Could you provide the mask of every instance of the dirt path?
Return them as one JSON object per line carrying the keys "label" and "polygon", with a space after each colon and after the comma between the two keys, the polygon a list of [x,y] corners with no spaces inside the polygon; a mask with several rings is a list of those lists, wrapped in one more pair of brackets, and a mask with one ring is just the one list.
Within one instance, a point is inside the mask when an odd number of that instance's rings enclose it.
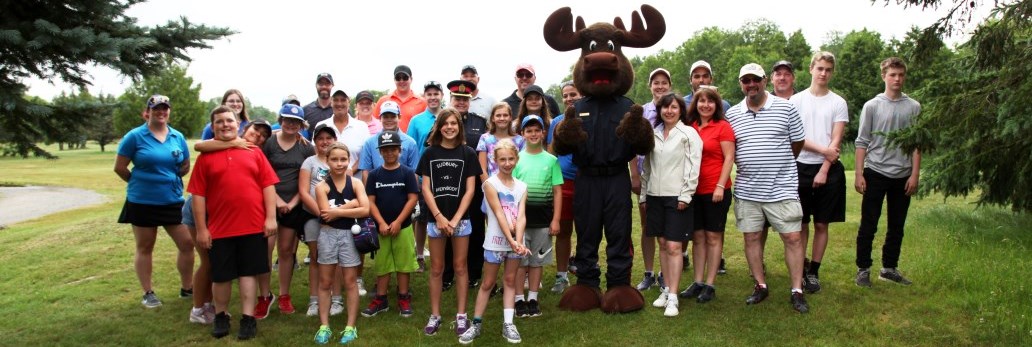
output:
{"label": "dirt path", "polygon": [[29,187],[0,187],[0,227],[7,226],[23,221],[34,219],[54,213],[102,203],[106,200],[101,194],[87,190],[75,188],[38,186]]}

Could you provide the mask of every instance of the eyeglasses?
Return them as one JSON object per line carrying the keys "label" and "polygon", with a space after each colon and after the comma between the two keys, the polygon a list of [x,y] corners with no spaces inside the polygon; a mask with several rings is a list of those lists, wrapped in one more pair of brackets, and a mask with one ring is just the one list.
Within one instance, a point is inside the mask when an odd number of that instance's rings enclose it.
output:
{"label": "eyeglasses", "polygon": [[528,79],[534,77],[534,74],[527,72],[518,72],[516,75],[516,77],[524,79]]}
{"label": "eyeglasses", "polygon": [[407,81],[411,78],[408,75],[404,74],[398,74],[394,76],[395,81]]}
{"label": "eyeglasses", "polygon": [[757,83],[762,82],[763,78],[756,76],[745,76],[740,79],[740,82],[743,84]]}

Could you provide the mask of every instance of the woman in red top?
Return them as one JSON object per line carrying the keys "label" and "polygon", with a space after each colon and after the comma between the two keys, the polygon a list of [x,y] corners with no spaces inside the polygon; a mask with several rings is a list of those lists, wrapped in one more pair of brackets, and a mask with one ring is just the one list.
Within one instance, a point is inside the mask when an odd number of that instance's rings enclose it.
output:
{"label": "woman in red top", "polygon": [[688,121],[698,132],[703,141],[703,146],[698,187],[693,198],[696,203],[695,209],[693,242],[694,283],[682,293],[680,297],[695,297],[700,304],[712,300],[715,296],[714,280],[720,266],[726,220],[731,201],[730,190],[731,186],[730,175],[735,153],[735,138],[731,126],[723,117],[724,112],[721,98],[715,87],[703,86],[696,91],[688,111]]}

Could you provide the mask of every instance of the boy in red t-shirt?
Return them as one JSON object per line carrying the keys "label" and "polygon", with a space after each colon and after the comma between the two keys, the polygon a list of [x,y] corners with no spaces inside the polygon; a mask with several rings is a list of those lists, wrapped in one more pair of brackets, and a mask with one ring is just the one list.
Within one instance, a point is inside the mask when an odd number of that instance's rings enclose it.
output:
{"label": "boy in red t-shirt", "polygon": [[[241,327],[237,337],[242,340],[253,338],[256,334],[256,321],[253,315],[256,299],[256,276],[269,271],[265,237],[275,234],[277,227],[275,216],[275,184],[279,180],[261,151],[231,148],[215,152],[203,153],[197,158],[188,189],[194,198],[192,204],[197,231],[196,237],[197,245],[203,249],[208,249],[212,268],[213,295],[216,313],[212,336],[220,338],[229,334],[230,325],[227,307],[231,294],[232,280],[238,278],[242,307]],[[211,111],[211,120],[216,140],[233,141],[238,135],[238,122],[232,111],[224,106]]]}

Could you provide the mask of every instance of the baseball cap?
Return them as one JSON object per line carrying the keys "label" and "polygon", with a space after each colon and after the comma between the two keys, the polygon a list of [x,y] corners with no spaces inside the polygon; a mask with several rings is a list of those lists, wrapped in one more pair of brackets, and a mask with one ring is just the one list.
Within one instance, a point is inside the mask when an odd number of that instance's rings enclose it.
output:
{"label": "baseball cap", "polygon": [[461,73],[467,73],[465,72],[470,71],[474,74],[478,74],[478,72],[475,66],[473,65],[466,65],[462,68]]}
{"label": "baseball cap", "polygon": [[412,76],[412,72],[410,68],[408,66],[404,65],[398,65],[394,70],[393,76],[394,75],[398,75],[399,73],[403,73],[407,76],[411,77]]}
{"label": "baseball cap", "polygon": [[280,105],[284,105],[289,103],[300,106],[300,101],[296,95],[292,94],[290,94],[283,98]]}
{"label": "baseball cap", "polygon": [[270,135],[273,129],[269,122],[263,119],[254,119],[249,123],[256,127],[263,127],[267,129]]}
{"label": "baseball cap", "polygon": [[386,101],[381,105],[380,110],[380,117],[387,113],[392,113],[397,116],[400,115],[400,107],[396,102],[392,101]]}
{"label": "baseball cap", "polygon": [[543,128],[544,127],[544,123],[541,117],[537,115],[532,114],[524,117],[521,123],[520,130],[524,129],[528,124],[532,122],[536,122],[540,124]]}
{"label": "baseball cap", "polygon": [[698,60],[692,64],[689,70],[689,74],[693,73],[696,69],[700,67],[705,67],[712,75],[712,69],[709,63],[703,60]]}
{"label": "baseball cap", "polygon": [[783,67],[787,67],[791,73],[792,71],[793,73],[794,69],[793,65],[791,62],[784,60],[780,60],[773,65],[771,69],[772,72],[776,71],[778,68]]}
{"label": "baseball cap", "polygon": [[660,73],[665,74],[668,79],[672,80],[671,75],[669,71],[663,68],[657,68],[650,73],[649,78],[648,80],[651,82],[656,74]]}
{"label": "baseball cap", "polygon": [[357,94],[355,98],[356,102],[358,102],[364,99],[370,100],[371,101],[375,101],[374,95],[369,91],[365,90],[363,90]]}
{"label": "baseball cap", "polygon": [[428,81],[424,86],[424,92],[429,89],[431,88],[435,88],[439,90],[439,91],[443,91],[443,89],[440,83],[435,81]]}
{"label": "baseball cap", "polygon": [[402,146],[401,137],[397,131],[391,130],[384,130],[380,135],[377,140],[378,144],[377,148],[381,148],[391,146]]}
{"label": "baseball cap", "polygon": [[524,97],[532,93],[536,93],[543,97],[544,97],[544,93],[541,87],[537,85],[530,85],[525,89],[523,93]]}
{"label": "baseball cap", "polygon": [[517,65],[515,71],[518,72],[521,70],[527,70],[532,74],[536,74],[533,65],[532,65],[528,63],[522,63]]}
{"label": "baseball cap", "polygon": [[754,63],[750,63],[743,66],[740,70],[739,78],[743,77],[747,75],[754,75],[761,78],[765,78],[765,73],[763,69],[759,64]]}
{"label": "baseball cap", "polygon": [[287,104],[282,106],[279,112],[279,116],[281,117],[298,119],[299,120],[304,121],[304,113],[303,109],[299,106],[291,104]]}
{"label": "baseball cap", "polygon": [[316,83],[318,84],[320,80],[325,79],[326,79],[332,84],[334,83],[332,75],[328,73],[321,73],[317,75],[317,78]]}
{"label": "baseball cap", "polygon": [[332,95],[332,97],[337,97],[335,96],[341,95],[345,98],[350,98],[347,94],[347,93],[342,90],[338,89]]}
{"label": "baseball cap", "polygon": [[327,123],[320,123],[322,124],[317,124],[312,135],[313,139],[317,137],[319,133],[324,131],[331,135],[332,137],[336,139],[337,138],[337,134],[335,130],[329,126],[331,125]]}
{"label": "baseball cap", "polygon": [[455,80],[448,83],[447,86],[449,90],[451,96],[468,97],[472,97],[472,93],[476,90],[476,85],[471,82],[462,80]]}
{"label": "baseball cap", "polygon": [[148,99],[147,104],[148,109],[153,109],[160,105],[164,105],[171,108],[170,100],[167,96],[154,94]]}

